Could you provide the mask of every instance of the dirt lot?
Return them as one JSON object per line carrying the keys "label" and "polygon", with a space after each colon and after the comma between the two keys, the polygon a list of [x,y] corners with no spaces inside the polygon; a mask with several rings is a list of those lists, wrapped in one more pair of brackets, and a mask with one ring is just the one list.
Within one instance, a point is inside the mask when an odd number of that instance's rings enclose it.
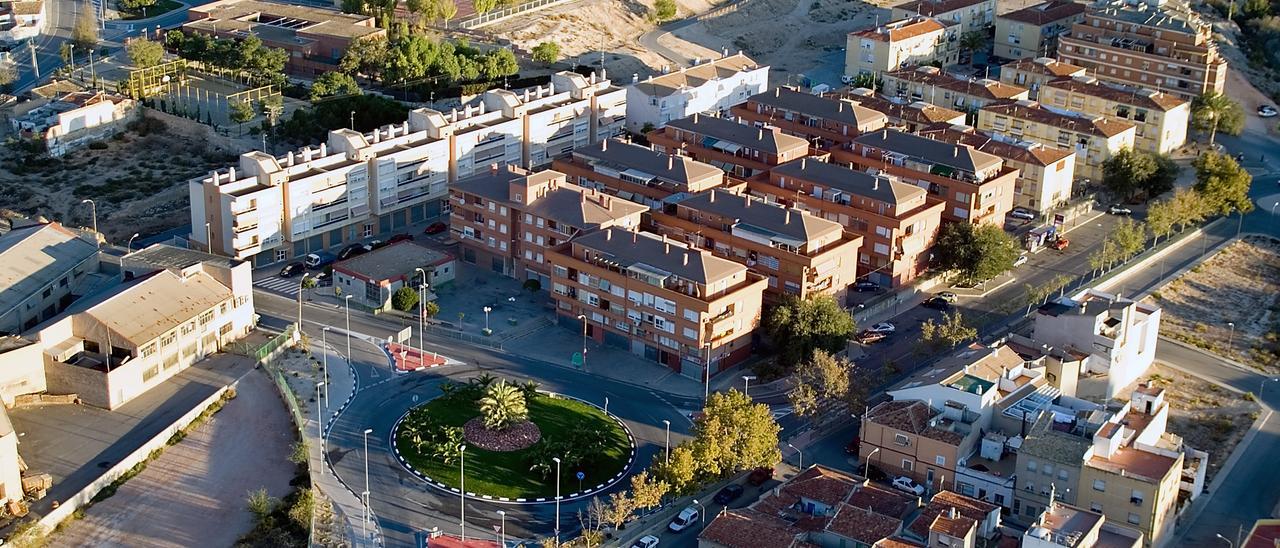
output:
{"label": "dirt lot", "polygon": [[[1234,244],[1152,294],[1147,300],[1163,307],[1161,334],[1237,360],[1270,374],[1280,372],[1280,306],[1280,240],[1251,237]],[[1228,324],[1234,323],[1234,333]]]}
{"label": "dirt lot", "polygon": [[1237,393],[1170,367],[1157,361],[1150,370],[1149,374],[1138,382],[1149,380],[1166,391],[1165,398],[1171,407],[1167,431],[1182,437],[1187,444],[1196,449],[1206,451],[1209,455],[1209,466],[1206,477],[1206,486],[1259,415],[1260,406]]}
{"label": "dirt lot", "polygon": [[187,180],[229,163],[234,157],[210,148],[209,141],[198,131],[179,124],[150,122],[148,128],[139,127],[102,142],[106,149],[81,149],[59,160],[28,153],[14,146],[0,146],[0,194],[3,207],[28,215],[40,215],[72,225],[90,226],[92,222],[90,206],[80,204],[82,199],[93,199],[97,207],[99,228],[111,242],[123,242],[136,232],[145,236],[190,223]]}

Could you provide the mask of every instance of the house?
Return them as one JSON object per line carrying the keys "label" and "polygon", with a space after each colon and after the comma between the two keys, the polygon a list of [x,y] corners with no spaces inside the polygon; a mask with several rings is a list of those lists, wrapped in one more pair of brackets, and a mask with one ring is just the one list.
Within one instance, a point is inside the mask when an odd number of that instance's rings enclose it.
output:
{"label": "house", "polygon": [[810,146],[806,139],[787,134],[777,127],[757,127],[728,119],[695,114],[690,117],[671,121],[663,128],[649,133],[648,138],[657,151],[688,156],[695,160],[715,166],[736,177],[745,178],[767,171],[773,167],[808,155]]}
{"label": "house", "polygon": [[1086,365],[1088,374],[1106,375],[1106,386],[1100,386],[1102,393],[1080,393],[1079,397],[1113,398],[1121,394],[1121,390],[1145,374],[1153,362],[1157,343],[1161,312],[1159,307],[1088,288],[1072,296],[1057,299],[1037,309],[1034,319],[1033,339],[1038,343],[1065,350],[1069,349],[1089,355]]}
{"label": "house", "polygon": [[1044,510],[1034,524],[1023,533],[1021,543],[1022,548],[1092,548],[1096,547],[1139,548],[1143,545],[1143,534],[1134,529],[1109,522],[1102,514],[1055,501]]}
{"label": "house", "polygon": [[996,4],[995,0],[912,0],[893,7],[891,14],[893,21],[913,16],[924,16],[947,21],[952,21],[960,25],[962,33],[975,32],[986,32],[993,22],[995,13]]}
{"label": "house", "polygon": [[652,209],[661,209],[666,204],[680,200],[690,195],[726,186],[725,173],[719,168],[682,155],[660,152],[628,142],[614,139],[576,149],[570,156],[554,160],[552,168],[567,175],[570,181],[587,188],[591,188],[622,199],[644,204]]}
{"label": "house", "polygon": [[0,236],[0,333],[18,334],[54,317],[91,288],[100,265],[96,235],[83,231],[75,231],[55,222],[19,226]]}
{"label": "house", "polygon": [[910,66],[937,64],[945,67],[958,63],[958,37],[961,27],[959,23],[950,20],[921,16],[910,16],[866,29],[847,33],[844,75],[848,77],[867,75],[874,77],[884,72],[896,70]]}
{"label": "house", "polygon": [[669,122],[701,113],[718,116],[727,114],[730,108],[746,101],[748,97],[764,92],[767,88],[769,67],[760,65],[740,52],[719,59],[703,62],[655,77],[651,76],[643,81],[635,79],[627,89],[626,128],[632,132],[641,133],[663,127]]}
{"label": "house", "polygon": [[1047,82],[1063,78],[1072,78],[1085,76],[1086,69],[1048,57],[1039,57],[1032,59],[1021,59],[1002,65],[1000,69],[1000,82],[1029,89],[1029,100],[1039,100],[1040,90]]}
{"label": "house", "polygon": [[461,243],[462,260],[518,279],[537,280],[542,288],[550,286],[550,266],[545,255],[553,248],[582,234],[608,227],[635,228],[640,225],[641,213],[648,210],[646,206],[568,182],[568,175],[552,170],[531,172],[512,166],[494,166],[489,172],[461,180],[451,185],[451,231]]}
{"label": "house", "polygon": [[740,263],[769,281],[765,294],[766,300],[776,302],[785,295],[803,298],[816,294],[830,295],[843,303],[849,285],[856,281],[857,255],[862,239],[836,222],[755,198],[712,189],[677,202],[662,212],[656,211],[649,216],[653,231]]}
{"label": "house", "polygon": [[917,132],[931,127],[964,124],[966,120],[966,113],[920,101],[909,101],[896,97],[892,100],[876,95],[872,90],[865,88],[856,88],[845,92],[826,94],[829,96],[852,100],[859,105],[874,111],[882,113],[887,117],[886,126],[903,129],[909,132]]}
{"label": "house", "polygon": [[1076,154],[1075,176],[1100,181],[1103,177],[1103,163],[1122,150],[1133,148],[1136,136],[1135,125],[1127,121],[1112,118],[1079,114],[1044,106],[1040,103],[1025,100],[999,102],[986,105],[979,111],[977,129],[1013,139],[1042,143],[1042,145],[1074,150]]}
{"label": "house", "polygon": [[104,139],[122,130],[125,124],[136,118],[138,112],[136,103],[130,98],[97,91],[76,91],[63,94],[44,104],[28,111],[24,115],[10,118],[13,129],[23,138],[43,141],[49,156],[60,157],[73,150],[86,146],[93,141]]}
{"label": "house", "polygon": [[990,135],[978,132],[968,126],[952,126],[938,129],[921,131],[920,135],[942,141],[964,144],[982,152],[1001,158],[1007,167],[1018,170],[1014,185],[1014,206],[1029,210],[1046,212],[1066,203],[1072,194],[1075,166],[1075,154],[1073,150],[1046,146],[1040,143],[1013,139],[996,134]]}
{"label": "house", "polygon": [[764,545],[781,548],[799,548],[809,545],[803,539],[805,533],[783,519],[748,509],[727,509],[715,517],[698,535],[698,548],[753,548]]}
{"label": "house", "polygon": [[788,87],[777,87],[770,91],[750,97],[745,104],[736,106],[732,110],[732,114],[746,123],[759,127],[775,127],[787,134],[807,140],[813,147],[827,150],[845,145],[858,135],[883,128],[889,122],[886,114],[849,99],[835,96],[818,96]]}
{"label": "house", "polygon": [[[12,44],[32,39],[43,33],[47,30],[47,19],[48,3],[43,0],[2,0],[0,4],[0,44]],[[3,61],[3,55],[0,55],[0,61]]]}
{"label": "house", "polygon": [[997,57],[1008,59],[1018,59],[1044,57],[1053,55],[1057,47],[1057,37],[1067,32],[1074,24],[1083,20],[1086,8],[1085,4],[1067,0],[1049,0],[996,16],[993,54]]}
{"label": "house", "polygon": [[836,221],[863,239],[858,256],[858,276],[888,287],[895,287],[909,282],[928,269],[928,252],[939,229],[945,202],[928,195],[926,190],[885,174],[873,174],[811,159],[801,159],[772,168],[767,179],[748,180],[750,194],[787,207],[793,206],[819,217]]}
{"label": "house", "polygon": [[666,366],[678,373],[697,379],[706,379],[745,360],[752,351],[752,334],[760,322],[766,278],[750,272],[745,266],[662,236],[610,227],[573,239],[550,252],[552,294],[559,323],[582,330],[596,342],[622,348]]}
{"label": "house", "polygon": [[18,434],[8,416],[7,405],[0,407],[0,504],[8,504],[15,501],[19,502],[23,500],[24,494],[21,475],[25,468],[18,451]]}
{"label": "house", "polygon": [[1076,76],[1053,79],[1045,83],[1043,91],[1043,104],[1092,116],[1107,116],[1135,125],[1134,149],[1168,155],[1186,143],[1190,117],[1190,102],[1180,96],[1152,89],[1124,87],[1103,83],[1096,78],[1084,76]]}
{"label": "house", "polygon": [[946,73],[935,67],[924,66],[915,68],[908,68],[886,73],[883,78],[883,93],[888,96],[900,98],[905,101],[921,101],[971,114],[985,105],[1000,101],[1028,99],[1030,90],[987,78],[962,77]]}
{"label": "house", "polygon": [[907,476],[925,486],[926,492],[937,491],[941,482],[955,479],[955,465],[960,455],[967,453],[966,440],[974,430],[959,421],[944,418],[942,412],[935,409],[927,402],[918,400],[895,400],[880,403],[864,414],[860,435],[859,460],[875,466],[892,476]]}
{"label": "house", "polygon": [[1018,170],[1005,165],[1000,157],[984,152],[963,143],[938,140],[893,129],[866,133],[854,139],[850,151],[838,150],[833,152],[832,161],[859,169],[891,175],[907,183],[926,189],[930,195],[944,201],[943,219],[948,221],[1001,226],[1006,215],[1013,207]]}
{"label": "house", "polygon": [[356,303],[372,309],[385,311],[391,308],[394,294],[403,287],[408,287],[419,292],[422,299],[430,299],[430,294],[424,295],[421,285],[425,282],[430,289],[453,280],[456,274],[454,256],[444,252],[427,248],[409,241],[401,241],[333,264],[334,287],[341,290],[342,294],[352,296]]}

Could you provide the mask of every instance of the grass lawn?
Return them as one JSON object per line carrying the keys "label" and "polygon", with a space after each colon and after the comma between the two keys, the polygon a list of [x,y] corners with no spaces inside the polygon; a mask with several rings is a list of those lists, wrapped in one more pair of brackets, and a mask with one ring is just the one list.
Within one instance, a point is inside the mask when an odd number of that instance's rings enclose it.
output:
{"label": "grass lawn", "polygon": [[[466,475],[466,491],[500,497],[519,498],[553,497],[555,493],[554,476],[544,480],[536,473],[530,471],[529,455],[548,439],[564,439],[573,431],[597,426],[608,433],[607,449],[596,465],[582,470],[586,476],[582,484],[585,489],[609,480],[626,466],[631,450],[627,435],[621,427],[599,409],[575,400],[541,395],[527,403],[530,420],[539,427],[543,438],[537,444],[523,450],[508,452],[493,452],[469,446],[465,453]],[[459,486],[459,467],[457,462],[447,465],[429,456],[418,454],[398,430],[396,441],[402,455],[416,469],[432,479],[453,487]],[[460,427],[480,414],[477,406],[462,399],[439,398],[424,404],[433,420],[444,425]],[[577,470],[566,467],[562,471],[561,495],[578,491]]]}
{"label": "grass lawn", "polygon": [[[157,0],[156,4],[146,8],[145,13],[145,18],[149,18],[157,16],[182,7],[184,5],[174,0]],[[126,20],[135,20],[144,18],[143,9],[135,12],[126,10],[120,10],[121,19]]]}

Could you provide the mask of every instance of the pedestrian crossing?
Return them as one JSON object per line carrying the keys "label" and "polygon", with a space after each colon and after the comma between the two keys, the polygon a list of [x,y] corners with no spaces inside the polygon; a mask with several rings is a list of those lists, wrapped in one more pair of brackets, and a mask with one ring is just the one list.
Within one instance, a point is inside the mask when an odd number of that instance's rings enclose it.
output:
{"label": "pedestrian crossing", "polygon": [[300,279],[296,278],[286,279],[276,275],[253,281],[253,286],[259,288],[276,293],[291,297],[296,297],[299,292]]}

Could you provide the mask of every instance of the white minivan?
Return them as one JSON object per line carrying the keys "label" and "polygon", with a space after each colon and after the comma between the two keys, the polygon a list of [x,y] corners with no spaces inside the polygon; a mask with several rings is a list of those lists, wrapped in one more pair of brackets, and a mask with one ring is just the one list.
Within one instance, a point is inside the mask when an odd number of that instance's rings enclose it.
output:
{"label": "white minivan", "polygon": [[679,532],[684,530],[699,520],[699,514],[697,508],[691,506],[682,510],[669,524],[668,528],[673,532]]}

